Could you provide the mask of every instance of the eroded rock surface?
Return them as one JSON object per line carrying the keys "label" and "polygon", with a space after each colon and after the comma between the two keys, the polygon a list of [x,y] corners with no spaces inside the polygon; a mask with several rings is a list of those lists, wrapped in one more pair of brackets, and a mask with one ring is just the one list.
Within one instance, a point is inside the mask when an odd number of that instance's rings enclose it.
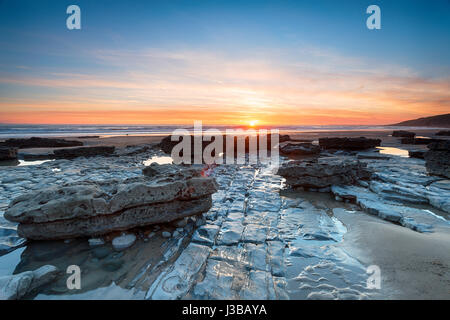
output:
{"label": "eroded rock surface", "polygon": [[58,272],[57,268],[51,265],[45,265],[38,269],[33,271],[27,271],[19,274],[0,277],[0,300],[13,300],[20,299],[42,286],[54,280],[57,276]]}
{"label": "eroded rock surface", "polygon": [[7,220],[20,223],[18,229],[19,235],[26,238],[38,240],[49,239],[59,239],[75,237],[100,235],[117,230],[122,230],[150,224],[167,222],[187,216],[199,214],[208,210],[211,205],[211,196],[216,190],[214,178],[200,177],[200,172],[188,168],[169,165],[163,165],[163,170],[171,170],[171,172],[151,178],[143,176],[124,180],[88,181],[52,187],[41,191],[28,193],[16,198],[11,202],[4,215]]}
{"label": "eroded rock surface", "polygon": [[354,161],[328,158],[322,158],[315,161],[291,161],[284,164],[279,168],[278,173],[286,179],[286,183],[293,187],[322,188],[328,187],[332,185],[351,184],[355,183],[359,180],[363,179],[367,179],[371,176],[366,164],[358,161]]}

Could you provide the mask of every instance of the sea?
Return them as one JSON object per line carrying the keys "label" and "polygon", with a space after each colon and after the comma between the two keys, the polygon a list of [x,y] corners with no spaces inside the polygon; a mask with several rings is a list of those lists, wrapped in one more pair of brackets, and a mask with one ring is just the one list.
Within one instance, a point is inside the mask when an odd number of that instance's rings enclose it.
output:
{"label": "sea", "polygon": [[[0,139],[38,137],[74,137],[97,136],[103,137],[118,136],[136,136],[169,135],[176,129],[185,129],[189,131],[193,131],[193,125],[29,125],[7,124],[0,124]],[[280,133],[287,132],[306,132],[349,131],[391,131],[397,129],[407,130],[422,129],[425,128],[409,127],[379,126],[360,126],[350,125],[342,126],[319,125],[315,126],[259,126],[253,129],[278,129]],[[225,132],[226,129],[235,129],[239,128],[248,129],[247,127],[237,126],[224,126],[219,125],[215,126],[203,126],[202,130],[217,129]],[[431,130],[440,128],[426,128]]]}

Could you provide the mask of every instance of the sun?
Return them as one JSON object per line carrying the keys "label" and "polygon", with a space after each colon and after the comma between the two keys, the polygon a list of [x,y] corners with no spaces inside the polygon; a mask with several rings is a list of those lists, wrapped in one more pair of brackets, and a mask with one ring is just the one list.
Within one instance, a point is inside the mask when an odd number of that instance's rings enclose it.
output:
{"label": "sun", "polygon": [[259,120],[252,120],[249,122],[249,126],[251,127],[255,127],[258,121]]}

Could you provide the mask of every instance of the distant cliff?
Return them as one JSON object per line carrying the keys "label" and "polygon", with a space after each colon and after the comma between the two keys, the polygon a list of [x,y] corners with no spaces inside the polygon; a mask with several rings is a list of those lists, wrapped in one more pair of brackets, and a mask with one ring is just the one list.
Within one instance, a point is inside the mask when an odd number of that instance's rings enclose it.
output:
{"label": "distant cliff", "polygon": [[423,127],[441,127],[450,128],[450,113],[448,114],[439,115],[428,117],[420,118],[412,120],[404,121],[399,123],[393,124],[390,125],[393,126],[416,126]]}

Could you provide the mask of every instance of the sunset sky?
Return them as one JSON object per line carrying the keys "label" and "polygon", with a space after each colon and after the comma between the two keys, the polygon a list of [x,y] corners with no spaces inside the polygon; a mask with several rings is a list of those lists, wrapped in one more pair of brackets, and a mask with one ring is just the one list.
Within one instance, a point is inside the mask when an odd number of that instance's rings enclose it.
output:
{"label": "sunset sky", "polygon": [[[91,124],[188,124],[200,119],[206,124],[246,124],[255,119],[259,124],[286,125],[387,124],[410,119],[450,112],[450,1],[252,1],[213,0],[159,1],[42,1],[0,0],[0,123]],[[66,27],[66,7],[72,4],[80,5],[82,29],[69,31]],[[366,7],[375,3],[381,7],[381,30],[367,30],[366,25]]]}

